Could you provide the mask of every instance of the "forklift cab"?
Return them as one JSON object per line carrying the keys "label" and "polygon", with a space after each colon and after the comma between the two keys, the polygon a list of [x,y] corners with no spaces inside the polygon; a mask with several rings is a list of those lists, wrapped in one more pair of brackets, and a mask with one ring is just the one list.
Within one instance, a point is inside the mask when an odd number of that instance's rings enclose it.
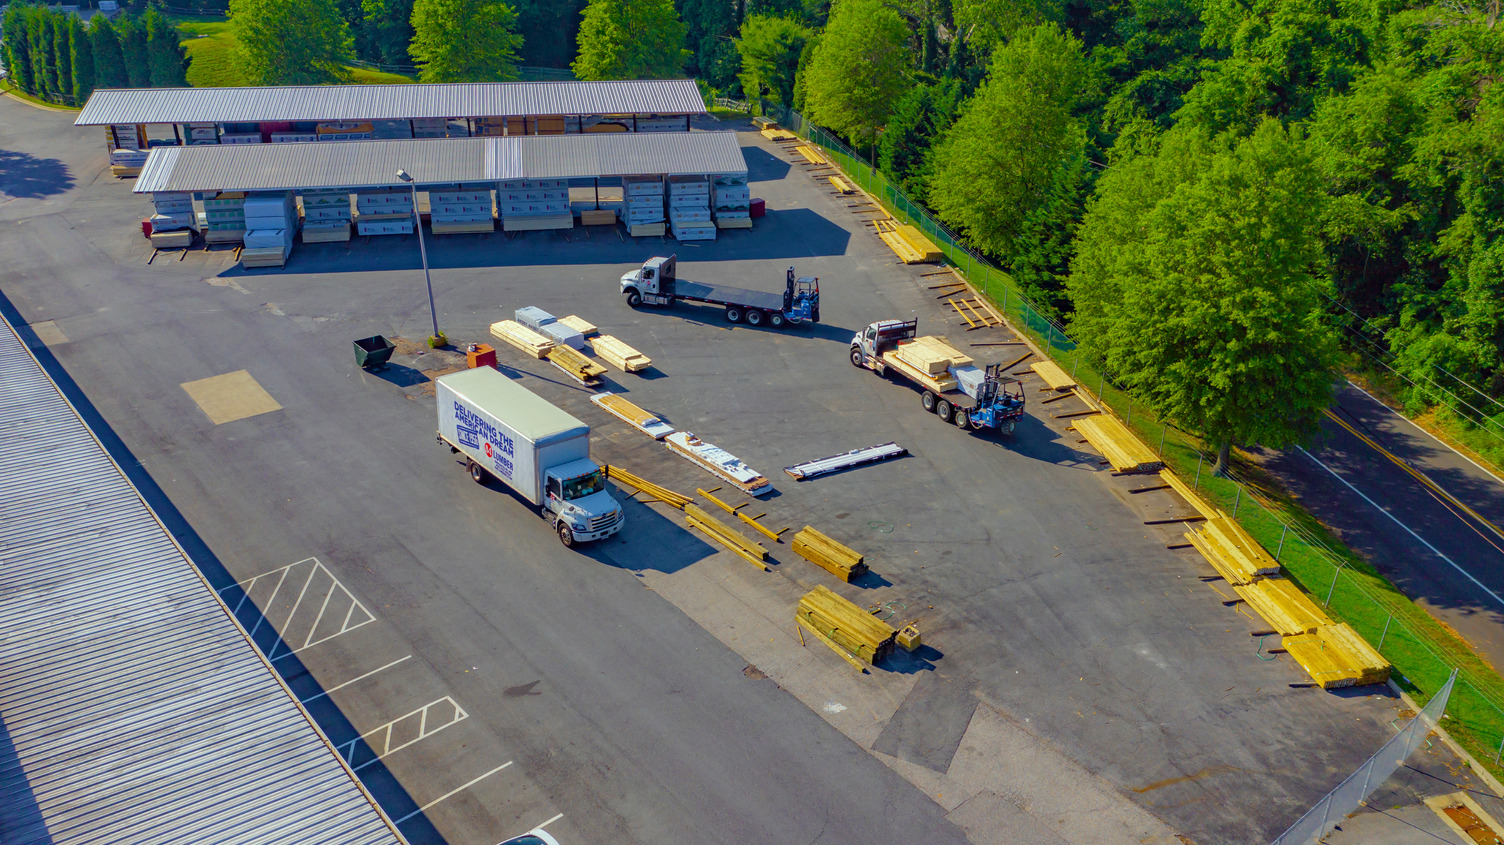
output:
{"label": "forklift cab", "polygon": [[795,277],[792,266],[788,272],[783,299],[783,310],[785,317],[794,322],[805,320],[819,323],[819,281],[817,277]]}

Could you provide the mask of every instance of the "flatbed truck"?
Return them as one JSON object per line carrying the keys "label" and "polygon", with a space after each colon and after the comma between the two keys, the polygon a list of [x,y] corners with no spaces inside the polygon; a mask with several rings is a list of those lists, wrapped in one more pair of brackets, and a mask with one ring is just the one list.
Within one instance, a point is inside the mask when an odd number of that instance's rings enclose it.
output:
{"label": "flatbed truck", "polygon": [[726,322],[780,328],[805,322],[820,323],[818,277],[796,277],[793,268],[789,268],[782,294],[747,289],[726,285],[691,281],[678,278],[676,272],[676,256],[652,257],[639,268],[622,275],[620,279],[621,291],[630,307],[635,309],[644,305],[673,306],[678,300],[724,306]]}
{"label": "flatbed truck", "polygon": [[914,341],[917,336],[917,320],[886,320],[873,323],[853,337],[850,346],[850,360],[854,366],[871,370],[879,376],[896,377],[908,382],[920,391],[922,408],[963,429],[995,429],[1005,435],[1011,435],[1018,421],[1024,414],[1026,399],[1020,380],[1002,374],[1000,365],[954,367],[937,378],[906,362],[895,353],[901,345]]}

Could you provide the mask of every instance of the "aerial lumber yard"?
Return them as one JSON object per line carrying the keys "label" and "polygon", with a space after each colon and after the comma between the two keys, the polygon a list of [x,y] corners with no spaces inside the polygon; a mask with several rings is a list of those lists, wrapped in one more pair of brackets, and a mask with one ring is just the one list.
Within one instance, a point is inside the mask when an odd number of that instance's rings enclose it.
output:
{"label": "aerial lumber yard", "polygon": [[[235,244],[204,243],[167,255],[142,234],[142,218],[205,211],[163,211],[112,173],[96,127],[0,97],[0,148],[26,167],[0,176],[0,312],[129,479],[274,676],[319,730],[306,732],[334,774],[353,778],[383,835],[413,843],[489,845],[541,828],[561,845],[811,843],[1239,843],[1272,841],[1394,735],[1409,706],[1385,683],[1390,667],[1280,574],[1276,563],[1183,479],[1161,480],[1155,449],[1096,406],[1065,369],[1052,367],[973,289],[936,300],[931,264],[907,264],[852,210],[853,185],[838,190],[777,132],[679,109],[688,131],[638,132],[629,156],[659,169],[625,174],[600,158],[564,176],[567,208],[610,190],[627,213],[633,177],[740,177],[767,214],[691,244],[596,225],[432,235],[438,193],[473,195],[500,171],[452,174],[417,185],[373,217],[422,221],[426,242],[399,230],[355,242],[303,240],[272,266],[243,266]],[[1447,743],[1420,748],[1370,803],[1410,809],[1443,792],[1490,793]],[[57,760],[20,731],[26,689],[0,670],[0,713],[14,748],[0,758],[6,784],[35,784]],[[88,840],[61,827],[55,791],[23,785],[0,805],[27,814],[27,842]],[[453,408],[465,372],[490,364],[522,405]],[[315,199],[265,150],[257,173],[307,221]],[[628,299],[645,266],[684,285],[688,301]],[[0,631],[34,624],[24,583],[0,589]],[[101,580],[88,585],[99,620],[145,585]],[[164,624],[131,633],[157,649],[192,650],[197,632]],[[440,159],[484,169],[477,138],[368,142],[454,145]],[[350,352],[355,339],[384,339],[385,367],[365,367]],[[0,566],[31,529],[5,524]],[[525,137],[541,162],[557,153],[559,139]],[[224,184],[183,190],[254,193],[260,186]],[[163,124],[236,119],[160,114]]]}

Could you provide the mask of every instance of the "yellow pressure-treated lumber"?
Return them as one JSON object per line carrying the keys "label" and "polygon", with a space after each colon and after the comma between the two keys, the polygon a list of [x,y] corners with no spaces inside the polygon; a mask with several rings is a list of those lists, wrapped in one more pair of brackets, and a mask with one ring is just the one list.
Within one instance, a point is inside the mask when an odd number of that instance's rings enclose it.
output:
{"label": "yellow pressure-treated lumber", "polygon": [[839,193],[843,195],[851,194],[855,191],[845,180],[838,176],[830,176],[829,181],[833,188]]}
{"label": "yellow pressure-treated lumber", "polygon": [[1221,512],[1209,505],[1192,490],[1191,486],[1186,484],[1172,470],[1166,469],[1160,472],[1160,477],[1168,484],[1200,514],[1207,519],[1217,518]]}
{"label": "yellow pressure-treated lumber", "polygon": [[1076,420],[1073,427],[1100,453],[1110,462],[1114,470],[1121,472],[1155,471],[1163,466],[1162,460],[1132,434],[1128,428],[1113,417],[1105,414]]}
{"label": "yellow pressure-treated lumber", "polygon": [[1077,385],[1076,381],[1058,365],[1050,361],[1040,361],[1031,365],[1030,369],[1040,376],[1049,388],[1056,391],[1064,391],[1074,389]]}
{"label": "yellow pressure-treated lumber", "polygon": [[629,485],[644,493],[676,508],[683,509],[692,501],[692,497],[677,493],[648,481],[616,465],[607,465],[605,469],[609,478]]}
{"label": "yellow pressure-treated lumber", "polygon": [[897,630],[856,605],[823,586],[818,586],[801,598],[796,609],[796,619],[812,631],[830,639],[850,654],[863,662],[874,664],[891,654],[895,645]]}
{"label": "yellow pressure-treated lumber", "polygon": [[1282,645],[1316,682],[1326,689],[1383,682],[1389,678],[1391,665],[1345,622],[1317,627],[1312,633],[1282,637]]}
{"label": "yellow pressure-treated lumber", "polygon": [[582,336],[589,337],[597,333],[597,327],[593,324],[576,315],[570,315],[558,319],[558,322],[580,332]]}
{"label": "yellow pressure-treated lumber", "polygon": [[1334,624],[1332,620],[1305,594],[1289,580],[1282,578],[1261,578],[1248,585],[1234,588],[1240,597],[1278,633],[1287,636],[1309,633],[1320,626]]}
{"label": "yellow pressure-treated lumber", "polygon": [[862,555],[818,531],[811,526],[807,526],[793,536],[792,547],[796,554],[823,568],[844,581],[849,582],[852,578],[860,576],[868,571]]}
{"label": "yellow pressure-treated lumber", "polygon": [[571,376],[582,383],[594,382],[606,373],[606,368],[586,357],[578,351],[566,345],[557,345],[546,352],[547,359]]}

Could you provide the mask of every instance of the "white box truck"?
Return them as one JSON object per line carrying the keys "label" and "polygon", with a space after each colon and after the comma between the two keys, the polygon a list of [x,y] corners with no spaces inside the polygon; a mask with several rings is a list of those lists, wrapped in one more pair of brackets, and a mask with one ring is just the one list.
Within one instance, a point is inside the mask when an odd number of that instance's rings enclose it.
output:
{"label": "white box truck", "polygon": [[619,532],[625,523],[623,508],[606,490],[603,468],[589,459],[589,427],[496,370],[485,366],[437,378],[438,442],[465,456],[472,479],[481,484],[495,476],[534,506],[539,506],[567,548],[580,541],[597,540]]}

